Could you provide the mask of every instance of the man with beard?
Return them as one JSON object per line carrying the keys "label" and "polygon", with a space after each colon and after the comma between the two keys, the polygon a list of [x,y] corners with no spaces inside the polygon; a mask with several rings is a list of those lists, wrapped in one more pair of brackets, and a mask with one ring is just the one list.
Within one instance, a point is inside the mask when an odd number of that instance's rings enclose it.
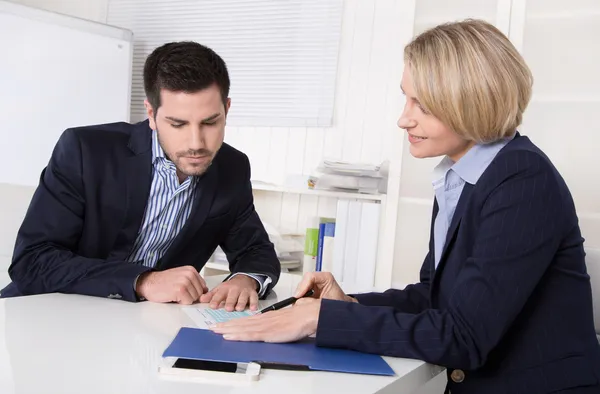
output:
{"label": "man with beard", "polygon": [[[68,129],[61,136],[45,169],[18,234],[9,273],[13,282],[0,293],[2,297],[60,292],[136,301],[173,302],[184,304],[207,302],[214,308],[224,305],[227,310],[257,309],[259,297],[265,296],[279,279],[280,265],[271,242],[254,208],[250,179],[250,166],[247,156],[223,142],[226,119],[231,102],[229,96],[230,81],[225,63],[213,50],[194,42],[174,42],[159,47],[147,58],[144,69],[145,103],[148,119],[138,124],[118,123]],[[227,256],[232,274],[220,285],[209,291],[199,272],[218,245]]]}

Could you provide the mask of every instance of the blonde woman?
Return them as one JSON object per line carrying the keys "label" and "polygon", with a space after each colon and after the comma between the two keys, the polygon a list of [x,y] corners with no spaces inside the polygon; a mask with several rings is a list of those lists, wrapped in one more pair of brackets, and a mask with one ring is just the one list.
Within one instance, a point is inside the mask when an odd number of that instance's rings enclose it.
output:
{"label": "blonde woman", "polygon": [[433,174],[435,195],[429,251],[422,266],[420,282],[401,290],[346,296],[329,273],[309,273],[298,287],[297,297],[313,288],[315,299],[304,299],[291,308],[230,322],[213,328],[227,339],[284,342],[315,334],[318,345],[417,359],[447,367],[448,389],[454,394],[485,394],[600,393],[600,348],[594,331],[590,281],[586,272],[584,248],[574,204],[565,182],[545,154],[517,130],[532,93],[532,74],[519,53],[501,32],[488,23],[470,20],[438,26],[416,37],[405,49],[405,67],[401,85],[407,102],[397,125],[408,134],[411,154],[418,158],[443,157]]}

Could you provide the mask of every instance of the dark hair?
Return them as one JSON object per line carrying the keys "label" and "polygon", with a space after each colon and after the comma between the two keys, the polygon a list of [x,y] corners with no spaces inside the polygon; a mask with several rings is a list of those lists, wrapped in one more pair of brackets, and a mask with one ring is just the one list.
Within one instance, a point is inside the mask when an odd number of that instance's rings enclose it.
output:
{"label": "dark hair", "polygon": [[177,92],[194,93],[207,88],[213,84],[218,85],[224,105],[226,104],[229,93],[230,83],[227,67],[222,58],[211,49],[198,43],[189,41],[167,43],[155,49],[146,60],[143,75],[146,96],[155,113],[161,105],[160,96],[161,89]]}

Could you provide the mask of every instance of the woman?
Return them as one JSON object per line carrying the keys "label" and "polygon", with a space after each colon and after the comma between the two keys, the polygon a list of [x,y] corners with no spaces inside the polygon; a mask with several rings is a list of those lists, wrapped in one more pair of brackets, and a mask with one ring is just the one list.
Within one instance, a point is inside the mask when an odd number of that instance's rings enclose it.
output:
{"label": "woman", "polygon": [[594,332],[590,281],[585,268],[583,243],[574,204],[567,186],[548,158],[526,137],[516,131],[531,95],[532,76],[522,57],[498,29],[480,20],[439,25],[415,38],[405,49],[405,67],[401,85],[407,102],[397,126],[407,131],[411,154],[419,158],[443,156],[434,173],[435,200],[429,249],[420,273],[420,282],[403,289],[347,297],[329,273],[308,273],[298,288],[297,297],[314,288],[316,299],[302,300],[294,307],[216,326],[213,330],[228,339],[279,342],[293,341],[316,333],[316,344],[392,356],[418,359],[447,367],[449,389],[453,394],[488,393],[600,393],[600,349]]}

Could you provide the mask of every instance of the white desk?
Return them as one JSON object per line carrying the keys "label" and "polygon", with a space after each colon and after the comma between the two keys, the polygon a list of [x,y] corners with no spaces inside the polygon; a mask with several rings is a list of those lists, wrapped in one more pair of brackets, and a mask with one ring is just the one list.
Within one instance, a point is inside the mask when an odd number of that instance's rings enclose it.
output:
{"label": "white desk", "polygon": [[[130,303],[118,300],[71,295],[52,294],[0,300],[0,394],[113,394],[162,393],[166,394],[247,393],[345,393],[411,393],[439,374],[443,369],[419,361],[390,358],[385,358],[397,375],[393,377],[385,377],[317,372],[263,370],[259,381],[235,386],[176,381],[159,376],[157,370],[162,353],[181,326],[195,326],[176,304]],[[286,297],[294,290],[298,279],[290,275],[283,275],[274,292],[280,297]],[[217,283],[223,277],[208,277],[209,286]]]}

